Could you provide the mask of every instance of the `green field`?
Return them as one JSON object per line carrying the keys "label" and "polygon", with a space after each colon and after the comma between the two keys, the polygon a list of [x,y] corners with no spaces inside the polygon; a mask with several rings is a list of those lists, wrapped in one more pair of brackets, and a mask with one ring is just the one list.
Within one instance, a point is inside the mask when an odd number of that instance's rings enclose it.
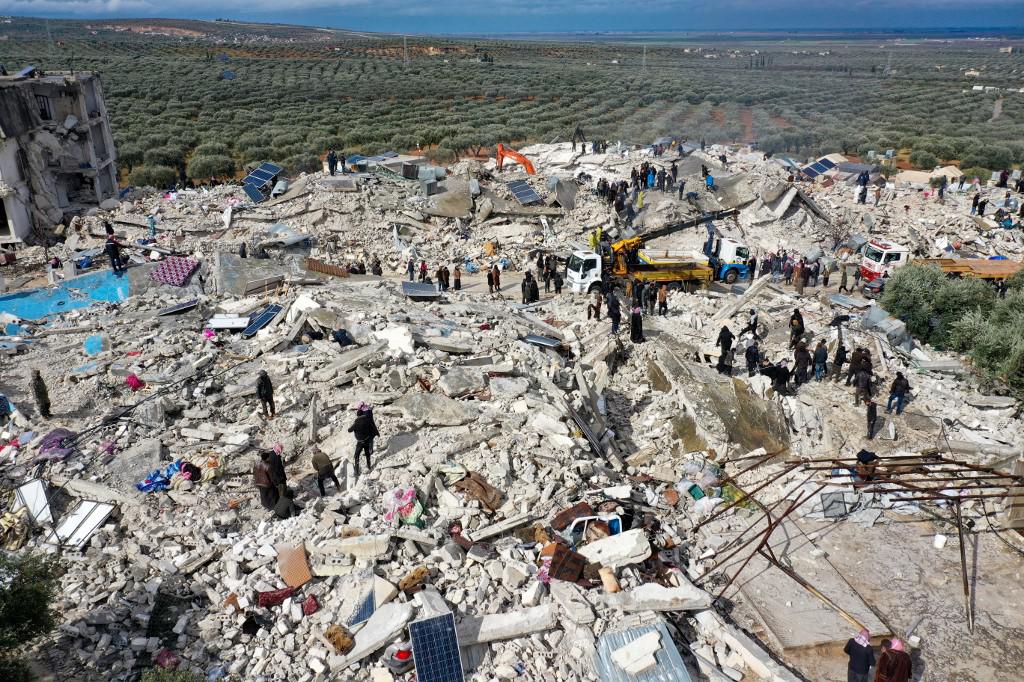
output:
{"label": "green field", "polygon": [[[653,37],[646,46],[630,41],[560,42],[410,38],[407,64],[402,37],[296,27],[162,20],[73,22],[51,21],[48,28],[41,20],[16,18],[0,27],[0,60],[11,70],[29,64],[52,69],[95,70],[102,75],[122,170],[136,172],[136,182],[176,167],[197,178],[230,174],[262,160],[278,161],[297,171],[319,167],[318,159],[329,147],[352,152],[408,151],[421,146],[438,162],[483,152],[498,141],[515,144],[568,138],[578,123],[589,136],[644,144],[663,134],[717,142],[757,142],[762,149],[802,157],[819,152],[900,149],[915,151],[921,166],[935,160],[959,160],[966,166],[1000,168],[1024,161],[1024,56],[998,52],[999,41],[806,38]],[[973,93],[975,84],[999,89]],[[235,80],[220,79],[226,69],[235,73]],[[992,120],[1000,98],[1001,114]]]}

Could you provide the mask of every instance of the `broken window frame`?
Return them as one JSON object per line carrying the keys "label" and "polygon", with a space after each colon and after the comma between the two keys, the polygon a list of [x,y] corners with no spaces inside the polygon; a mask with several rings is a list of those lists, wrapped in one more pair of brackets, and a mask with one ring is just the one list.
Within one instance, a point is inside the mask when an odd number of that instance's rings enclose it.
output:
{"label": "broken window frame", "polygon": [[45,121],[54,121],[54,116],[49,96],[37,94],[35,96],[37,108],[40,118]]}

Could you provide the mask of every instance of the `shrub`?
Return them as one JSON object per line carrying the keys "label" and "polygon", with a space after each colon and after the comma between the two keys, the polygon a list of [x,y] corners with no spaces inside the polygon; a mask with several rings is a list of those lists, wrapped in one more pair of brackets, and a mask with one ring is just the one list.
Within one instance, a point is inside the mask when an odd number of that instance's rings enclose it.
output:
{"label": "shrub", "polygon": [[938,268],[908,265],[896,270],[886,283],[881,305],[891,314],[904,322],[909,333],[916,337],[927,340],[930,334],[929,323],[933,315],[933,301],[934,293],[943,282],[945,276]]}
{"label": "shrub", "polygon": [[909,159],[910,163],[919,169],[928,170],[932,170],[938,165],[939,161],[935,155],[925,150],[915,150],[910,154]]}
{"label": "shrub", "polygon": [[158,165],[156,166],[144,166],[136,167],[130,174],[130,183],[137,186],[149,186],[161,189],[173,186],[178,181],[178,171],[172,167]]}
{"label": "shrub", "polygon": [[223,155],[212,155],[210,156],[195,156],[190,159],[187,166],[187,176],[191,179],[204,179],[216,176],[232,175],[235,169],[234,162],[229,156]]}
{"label": "shrub", "polygon": [[176,167],[182,164],[184,160],[182,151],[172,146],[164,146],[150,149],[144,153],[143,160],[146,166],[161,166]]}
{"label": "shrub", "polygon": [[12,650],[51,630],[55,624],[55,615],[51,606],[62,570],[60,564],[54,558],[33,554],[18,555],[3,553],[0,557],[0,638],[0,679],[15,681],[28,678],[27,668],[22,661],[11,657]]}
{"label": "shrub", "polygon": [[230,156],[230,150],[225,144],[218,142],[206,142],[196,147],[193,153],[197,156]]}

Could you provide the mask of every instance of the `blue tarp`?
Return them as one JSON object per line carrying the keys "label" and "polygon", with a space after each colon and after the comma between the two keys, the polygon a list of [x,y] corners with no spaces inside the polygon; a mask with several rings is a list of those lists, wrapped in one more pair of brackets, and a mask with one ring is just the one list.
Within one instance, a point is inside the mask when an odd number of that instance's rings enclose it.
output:
{"label": "blue tarp", "polygon": [[50,315],[58,315],[71,310],[84,308],[99,302],[119,302],[127,299],[129,295],[129,281],[127,275],[116,275],[111,271],[101,271],[80,276],[64,282],[52,288],[34,289],[0,297],[0,312],[4,312],[26,320],[39,321]]}

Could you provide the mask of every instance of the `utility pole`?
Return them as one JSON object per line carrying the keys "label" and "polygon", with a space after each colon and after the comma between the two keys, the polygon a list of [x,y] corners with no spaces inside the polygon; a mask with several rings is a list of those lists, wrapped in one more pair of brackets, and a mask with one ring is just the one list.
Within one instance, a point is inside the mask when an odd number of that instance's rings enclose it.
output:
{"label": "utility pole", "polygon": [[45,22],[48,44],[48,61],[47,68],[53,68],[52,66],[54,57],[53,56],[53,42],[48,18]]}
{"label": "utility pole", "polygon": [[409,61],[408,47],[407,40],[407,36],[403,36],[404,52],[404,63],[407,68]]}
{"label": "utility pole", "polygon": [[645,43],[643,46],[642,69],[642,75],[646,75],[647,48]]}

